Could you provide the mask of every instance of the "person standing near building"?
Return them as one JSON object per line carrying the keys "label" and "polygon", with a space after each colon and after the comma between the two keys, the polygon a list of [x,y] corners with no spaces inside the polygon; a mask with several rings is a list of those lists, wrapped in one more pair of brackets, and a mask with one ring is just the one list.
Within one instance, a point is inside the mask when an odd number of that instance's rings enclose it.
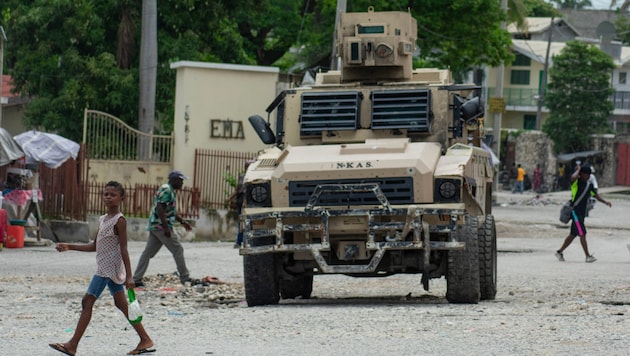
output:
{"label": "person standing near building", "polygon": [[244,172],[239,175],[238,179],[237,184],[233,193],[228,197],[227,202],[234,202],[234,207],[236,211],[237,215],[239,219],[237,239],[233,247],[236,248],[240,248],[243,242],[243,233],[240,221],[240,217],[244,200],[245,193],[244,188],[244,182],[245,174],[248,168],[254,161],[252,160],[247,160],[244,166]]}
{"label": "person standing near building", "polygon": [[516,164],[514,163],[512,163],[512,165],[509,171],[508,180],[510,186],[513,187],[517,176],[517,171]]}
{"label": "person standing near building", "polygon": [[586,239],[587,230],[584,224],[586,214],[588,197],[591,193],[597,200],[612,208],[612,204],[604,199],[597,193],[597,189],[591,185],[589,181],[591,173],[590,167],[586,166],[578,166],[571,177],[572,183],[571,187],[573,207],[573,216],[570,233],[565,239],[563,244],[560,249],[556,251],[555,255],[559,261],[565,262],[563,252],[572,242],[576,236],[579,236],[581,245],[586,256],[585,262],[591,263],[597,260],[589,251]]}
{"label": "person standing near building", "polygon": [[517,170],[516,181],[513,187],[512,192],[512,193],[516,193],[517,188],[521,194],[523,193],[524,189],[524,181],[526,172],[525,171],[520,164],[517,165]]}
{"label": "person standing near building", "polygon": [[533,178],[532,187],[534,191],[534,192],[538,192],[542,185],[542,177],[543,179],[542,170],[539,163],[537,164],[534,170],[533,174]]}
{"label": "person standing near building", "polygon": [[565,188],[565,167],[563,163],[559,163],[557,173],[557,190],[564,190]]}
{"label": "person standing near building", "polygon": [[182,246],[173,230],[175,222],[181,223],[188,232],[192,229],[189,223],[177,214],[176,201],[176,190],[180,190],[183,186],[183,181],[189,178],[178,170],[174,170],[168,174],[168,182],[162,185],[155,194],[153,206],[148,225],[149,234],[145,248],[141,255],[136,269],[133,278],[136,287],[141,287],[145,285],[142,280],[149,264],[149,260],[154,257],[164,244],[174,257],[181,283],[192,282],[185,262],[183,245]]}
{"label": "person standing near building", "polygon": [[[99,226],[96,238],[91,244],[76,244],[60,243],[56,244],[56,251],[63,252],[71,250],[87,252],[96,252],[97,269],[82,300],[82,308],[78,323],[70,340],[65,343],[52,343],[48,345],[55,350],[67,355],[75,355],[80,341],[91,320],[93,308],[96,301],[107,286],[114,300],[114,304],[124,315],[128,319],[128,306],[124,288],[134,288],[131,272],[130,261],[127,246],[127,227],[126,220],[120,209],[120,205],[126,194],[121,184],[112,180],[106,184],[103,193],[103,199],[107,209],[107,213],[99,217]],[[141,322],[131,324],[140,338],[138,346],[127,354],[132,355],[155,352],[154,344],[144,328]]]}

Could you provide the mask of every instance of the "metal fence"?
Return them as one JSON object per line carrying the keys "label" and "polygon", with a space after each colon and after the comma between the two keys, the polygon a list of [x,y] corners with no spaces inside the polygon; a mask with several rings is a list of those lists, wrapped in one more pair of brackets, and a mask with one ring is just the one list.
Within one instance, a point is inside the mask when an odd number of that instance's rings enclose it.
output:
{"label": "metal fence", "polygon": [[[122,202],[121,209],[125,216],[132,217],[146,218],[150,216],[153,203],[154,196],[160,185],[136,184],[134,185],[123,186],[125,190],[125,198]],[[194,187],[184,187],[177,192],[177,214],[186,219],[191,219],[198,218],[199,214],[199,190]],[[88,214],[100,215],[105,213],[105,207],[103,203],[103,193],[106,183],[86,183],[87,193],[87,209]]]}
{"label": "metal fence", "polygon": [[160,162],[171,162],[173,135],[158,135],[139,131],[129,126],[118,118],[103,112],[85,109],[84,115],[83,142],[89,149],[91,159],[114,160],[138,160]]}
{"label": "metal fence", "polygon": [[[77,160],[69,160],[57,169],[50,169],[41,164],[39,184],[44,199],[39,202],[43,218],[86,221],[88,214],[101,215],[106,211],[102,201],[102,195],[106,182],[93,182],[88,179],[91,154],[95,150],[87,149],[88,145],[82,144]],[[191,219],[199,218],[201,208],[214,209],[223,209],[228,207],[227,199],[234,190],[239,175],[244,172],[246,162],[256,156],[256,152],[236,152],[219,150],[195,149],[193,182],[188,181],[177,194],[178,214],[184,218]],[[148,217],[151,211],[154,194],[160,186],[156,184],[137,184],[125,186],[126,196],[121,209],[125,215],[132,217]],[[6,176],[6,167],[0,167],[0,175]],[[114,119],[105,113],[103,118]],[[161,152],[168,153],[170,160],[170,150]],[[116,156],[113,150],[110,156]],[[136,160],[129,155],[131,161]],[[90,134],[85,137],[94,137]]]}
{"label": "metal fence", "polygon": [[[184,218],[190,219],[199,218],[200,208],[215,209],[222,209],[227,208],[227,199],[232,192],[238,176],[244,172],[246,162],[255,157],[257,153],[237,152],[219,150],[195,149],[193,181],[187,181],[183,188],[177,192],[177,198],[178,214]],[[160,185],[137,184],[125,186],[126,196],[121,209],[127,217],[148,217],[152,207],[154,194]],[[86,209],[89,214],[102,214],[104,210],[102,199],[102,193],[106,183],[95,183],[91,182],[86,184],[87,205]]]}
{"label": "metal fence", "polygon": [[226,200],[234,190],[234,186],[239,175],[244,172],[246,162],[256,156],[256,153],[238,152],[202,149],[195,149],[194,175],[193,186],[198,188],[201,193],[201,206],[205,208],[218,209],[222,209],[227,207]]}
{"label": "metal fence", "polygon": [[85,151],[82,145],[76,160],[70,159],[56,169],[51,169],[40,163],[39,176],[39,186],[44,198],[40,203],[40,207],[44,216],[49,218],[66,220],[67,219],[84,221],[87,219],[85,185],[89,163],[89,159],[83,155]]}

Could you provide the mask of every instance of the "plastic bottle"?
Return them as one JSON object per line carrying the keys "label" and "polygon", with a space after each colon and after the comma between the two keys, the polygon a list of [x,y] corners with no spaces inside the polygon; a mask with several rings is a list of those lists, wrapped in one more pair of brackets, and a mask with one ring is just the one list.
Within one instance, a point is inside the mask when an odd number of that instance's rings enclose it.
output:
{"label": "plastic bottle", "polygon": [[129,300],[128,315],[129,322],[132,324],[136,324],[141,322],[143,317],[142,311],[139,303],[135,296],[135,291],[132,289],[128,289],[128,296]]}

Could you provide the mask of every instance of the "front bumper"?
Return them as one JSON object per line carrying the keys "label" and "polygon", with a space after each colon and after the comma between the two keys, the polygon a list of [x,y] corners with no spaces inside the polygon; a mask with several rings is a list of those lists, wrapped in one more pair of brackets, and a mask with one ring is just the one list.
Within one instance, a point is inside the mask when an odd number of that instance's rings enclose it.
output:
{"label": "front bumper", "polygon": [[[387,250],[424,250],[425,264],[429,263],[431,250],[446,250],[461,249],[465,247],[463,243],[448,239],[444,241],[431,241],[430,236],[431,232],[451,232],[462,222],[465,213],[464,204],[455,203],[453,204],[435,204],[400,206],[388,206],[376,209],[319,209],[289,208],[281,210],[266,208],[244,209],[242,217],[244,240],[243,248],[239,251],[240,255],[253,255],[271,253],[307,252],[312,255],[322,273],[369,273],[375,271]],[[357,217],[367,221],[365,241],[365,248],[373,253],[367,264],[328,264],[321,253],[331,250],[331,232],[329,228],[329,222],[332,217]],[[308,232],[317,236],[318,243],[296,244],[285,243],[284,234],[288,232]],[[400,240],[376,241],[375,236],[380,231],[399,231],[401,236],[412,235],[411,240]],[[254,228],[260,221],[275,221],[274,228]],[[265,237],[275,237],[274,244],[261,245],[256,240]],[[396,222],[381,222],[381,217],[395,217]],[[285,220],[296,221],[307,221],[312,223],[286,223]],[[429,221],[438,222],[430,225]]]}

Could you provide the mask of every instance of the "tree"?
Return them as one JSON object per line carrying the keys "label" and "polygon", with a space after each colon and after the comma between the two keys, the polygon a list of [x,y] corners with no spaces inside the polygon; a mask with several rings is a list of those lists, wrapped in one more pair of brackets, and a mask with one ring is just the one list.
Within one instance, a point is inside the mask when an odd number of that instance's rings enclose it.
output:
{"label": "tree", "polygon": [[[628,10],[630,7],[630,0],[624,0],[619,6],[619,10],[623,12],[628,11]],[[611,0],[610,3],[610,7],[611,9],[616,7],[619,2],[616,0]]]}
{"label": "tree", "polygon": [[532,17],[560,17],[563,15],[550,4],[543,0],[524,0],[524,6],[527,10],[527,16]]}
{"label": "tree", "polygon": [[625,46],[626,45],[630,44],[630,18],[623,16],[618,16],[615,21],[615,25],[617,36]]}
{"label": "tree", "polygon": [[545,105],[550,111],[550,115],[542,127],[542,131],[548,134],[554,142],[556,152],[577,152],[590,149],[591,134],[610,132],[608,118],[613,109],[613,105],[609,99],[612,92],[610,85],[610,73],[616,67],[611,57],[596,47],[579,41],[569,41],[561,52],[553,58],[553,65],[550,71],[550,80],[545,97]]}
{"label": "tree", "polygon": [[7,43],[6,58],[7,72],[12,75],[17,92],[32,98],[25,111],[25,126],[56,132],[75,141],[81,141],[83,111],[87,106],[129,118],[126,114],[137,110],[127,110],[131,106],[137,106],[137,83],[134,78],[137,71],[121,69],[116,62],[117,23],[107,18],[117,18],[118,10],[111,2],[96,2],[85,0],[61,0],[52,2],[41,0],[9,1],[2,11],[7,15],[3,20],[10,39]]}
{"label": "tree", "polygon": [[[130,0],[95,1],[87,0],[5,0],[0,6],[1,22],[9,36],[5,51],[5,71],[12,75],[17,91],[31,99],[24,116],[26,126],[58,133],[75,141],[81,141],[83,112],[86,107],[107,112],[120,118],[132,127],[138,127],[139,89],[139,51],[141,2]],[[228,2],[209,2],[198,0],[159,0],[157,16],[159,24],[157,66],[157,82],[155,86],[155,113],[165,131],[172,131],[174,103],[175,73],[169,66],[170,62],[180,60],[225,62],[230,63],[252,63],[243,52],[240,37],[230,21],[235,11],[247,6],[253,0],[232,0]]]}
{"label": "tree", "polygon": [[[17,90],[32,99],[25,113],[25,125],[55,132],[77,141],[81,139],[83,111],[86,107],[107,112],[144,131],[153,129],[154,125],[139,122],[139,116],[155,118],[160,123],[158,131],[170,132],[173,128],[175,73],[168,64],[181,60],[282,66],[285,70],[291,68],[305,69],[317,65],[329,66],[335,15],[335,0],[241,0],[219,1],[193,0],[157,0],[157,58],[157,62],[142,67],[157,70],[155,85],[155,114],[139,111],[140,97],[146,90],[140,90],[140,54],[142,4],[149,1],[125,0],[94,1],[90,0],[4,0],[0,6],[3,26],[9,37],[5,50],[5,71],[12,75]],[[409,11],[418,19],[420,58],[425,66],[449,67],[456,73],[480,65],[495,65],[511,58],[509,34],[499,27],[504,17],[496,0],[452,0],[445,6],[438,0],[354,0],[348,2],[348,11],[366,11],[370,5],[377,11]]]}
{"label": "tree", "polygon": [[509,48],[511,41],[509,34],[501,28],[501,22],[506,17],[500,7],[500,2],[495,0],[453,0],[437,7],[432,1],[414,2],[413,11],[418,22],[418,43],[421,57],[425,59],[430,66],[449,67],[455,73],[461,73],[474,67],[484,65],[497,66],[503,61],[510,62],[513,56]]}
{"label": "tree", "polygon": [[[502,60],[511,61],[513,57],[509,49],[510,37],[507,31],[501,29],[501,21],[506,18],[500,7],[500,2],[495,0],[454,0],[447,2],[432,0],[417,1],[355,0],[348,3],[348,12],[366,11],[369,6],[374,6],[375,11],[410,11],[418,22],[418,42],[420,62],[424,66],[448,68],[459,74],[479,65],[497,66]],[[318,65],[325,67],[330,63],[330,59],[336,7],[335,0],[311,0],[306,12],[299,43],[299,60],[287,61],[293,63],[300,62],[305,63],[304,69]]]}

